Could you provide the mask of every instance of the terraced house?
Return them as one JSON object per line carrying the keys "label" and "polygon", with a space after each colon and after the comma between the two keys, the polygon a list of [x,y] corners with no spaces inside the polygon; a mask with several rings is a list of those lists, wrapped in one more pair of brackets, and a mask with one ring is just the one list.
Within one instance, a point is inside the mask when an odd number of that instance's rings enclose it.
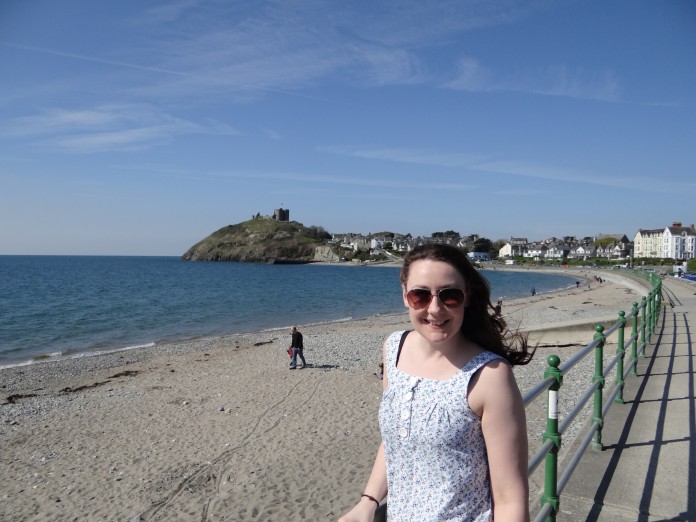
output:
{"label": "terraced house", "polygon": [[634,256],[637,258],[641,257],[650,258],[669,258],[677,260],[686,260],[696,258],[696,229],[693,224],[683,227],[681,222],[673,222],[672,226],[668,226],[661,229],[640,229],[637,233],[634,240]]}
{"label": "terraced house", "polygon": [[[519,238],[513,238],[500,249],[498,257],[502,258],[519,256],[537,261],[544,260],[581,259],[586,259],[594,257],[603,257],[609,259],[624,259],[630,257],[633,249],[633,245],[626,235],[618,234],[616,235],[600,235],[596,237],[585,237],[579,240],[572,236],[567,236],[561,239],[553,237],[542,241],[528,242]],[[611,238],[609,242],[603,242],[604,246],[595,248],[595,241],[603,238]]]}

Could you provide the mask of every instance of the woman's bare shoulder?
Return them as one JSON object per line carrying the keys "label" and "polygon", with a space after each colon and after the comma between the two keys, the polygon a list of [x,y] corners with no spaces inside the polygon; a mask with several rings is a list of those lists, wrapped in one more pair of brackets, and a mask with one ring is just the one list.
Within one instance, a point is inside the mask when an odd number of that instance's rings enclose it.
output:
{"label": "woman's bare shoulder", "polygon": [[491,404],[498,404],[508,402],[517,402],[520,394],[516,382],[511,366],[503,358],[496,358],[482,366],[475,376],[471,383],[469,393],[469,403],[471,408],[475,411],[480,414],[486,405]]}

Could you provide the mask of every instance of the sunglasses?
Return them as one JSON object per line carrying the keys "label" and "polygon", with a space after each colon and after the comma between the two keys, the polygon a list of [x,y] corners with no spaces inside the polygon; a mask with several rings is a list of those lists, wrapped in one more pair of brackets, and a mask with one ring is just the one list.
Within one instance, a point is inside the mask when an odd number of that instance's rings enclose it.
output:
{"label": "sunglasses", "polygon": [[463,290],[456,288],[445,288],[433,293],[425,289],[413,289],[407,292],[406,297],[409,304],[413,309],[419,310],[428,307],[433,298],[436,294],[442,304],[448,308],[455,308],[461,306],[466,298]]}

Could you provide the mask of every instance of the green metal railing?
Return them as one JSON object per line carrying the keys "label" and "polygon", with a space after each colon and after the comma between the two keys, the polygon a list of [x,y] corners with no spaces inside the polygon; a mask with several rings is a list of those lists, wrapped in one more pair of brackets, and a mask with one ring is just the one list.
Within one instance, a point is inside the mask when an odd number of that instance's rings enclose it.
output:
{"label": "green metal railing", "polygon": [[[562,366],[560,356],[550,355],[547,359],[547,367],[544,373],[544,380],[523,396],[525,408],[546,392],[547,402],[546,429],[542,437],[543,444],[528,461],[528,475],[531,476],[543,460],[545,464],[544,487],[540,500],[541,509],[534,518],[534,522],[555,521],[559,508],[560,496],[588,446],[597,451],[603,450],[602,429],[605,417],[613,403],[623,404],[623,392],[626,376],[636,376],[639,358],[643,356],[657,325],[662,296],[662,282],[658,274],[642,274],[637,272],[638,276],[648,280],[652,290],[638,302],[634,302],[628,315],[619,310],[617,321],[607,329],[601,323],[595,327],[593,340]],[[572,410],[559,422],[558,404],[564,377],[572,368],[594,350],[594,371],[591,383]],[[593,399],[592,426],[558,479],[558,455],[562,445],[562,435],[590,400]],[[617,353],[608,365],[604,366],[604,347],[609,337],[617,333]],[[616,366],[615,384],[605,404],[603,395],[607,376],[613,371]],[[386,522],[387,503],[383,503],[376,511],[374,522]],[[626,324],[630,324],[630,337],[625,339]],[[630,347],[630,359],[626,365],[627,347]]]}
{"label": "green metal railing", "polygon": [[[544,487],[540,501],[541,508],[534,519],[535,522],[556,520],[560,502],[560,496],[588,446],[597,451],[603,450],[602,429],[607,412],[614,403],[623,404],[623,391],[626,377],[630,374],[636,376],[639,357],[645,355],[645,349],[650,343],[656,327],[662,298],[662,284],[658,274],[651,274],[647,277],[653,289],[637,303],[633,303],[631,311],[627,316],[624,311],[619,311],[617,321],[605,331],[604,325],[596,325],[593,341],[563,365],[558,355],[550,355],[547,359],[548,366],[544,373],[544,380],[523,396],[525,408],[546,391],[547,403],[547,417],[542,446],[529,460],[527,473],[531,476],[541,462],[545,461]],[[593,351],[594,353],[594,371],[591,384],[571,410],[560,422],[558,413],[559,393],[562,389],[563,378],[571,369]],[[558,459],[563,433],[588,403],[593,398],[593,407],[591,427],[559,478]],[[617,334],[617,355],[604,367],[604,348],[607,340],[613,333]],[[604,391],[607,377],[613,370],[616,366],[615,383],[608,400],[604,402]],[[630,338],[625,339],[625,330],[630,319]],[[626,366],[627,347],[630,347],[630,359]]]}

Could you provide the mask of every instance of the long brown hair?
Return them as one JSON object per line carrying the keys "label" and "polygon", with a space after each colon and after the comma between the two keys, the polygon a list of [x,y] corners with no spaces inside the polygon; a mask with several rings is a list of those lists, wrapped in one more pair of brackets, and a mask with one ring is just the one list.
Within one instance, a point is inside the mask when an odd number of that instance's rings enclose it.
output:
{"label": "long brown hair", "polygon": [[454,267],[462,276],[466,283],[466,291],[468,299],[464,314],[464,318],[460,331],[464,336],[484,349],[504,357],[512,365],[525,365],[533,358],[536,347],[530,348],[526,335],[518,331],[510,331],[502,317],[498,317],[490,300],[490,288],[488,282],[473,266],[462,250],[446,244],[429,243],[417,247],[406,254],[400,274],[401,283],[405,288],[411,264],[420,260],[428,260],[445,262]]}

